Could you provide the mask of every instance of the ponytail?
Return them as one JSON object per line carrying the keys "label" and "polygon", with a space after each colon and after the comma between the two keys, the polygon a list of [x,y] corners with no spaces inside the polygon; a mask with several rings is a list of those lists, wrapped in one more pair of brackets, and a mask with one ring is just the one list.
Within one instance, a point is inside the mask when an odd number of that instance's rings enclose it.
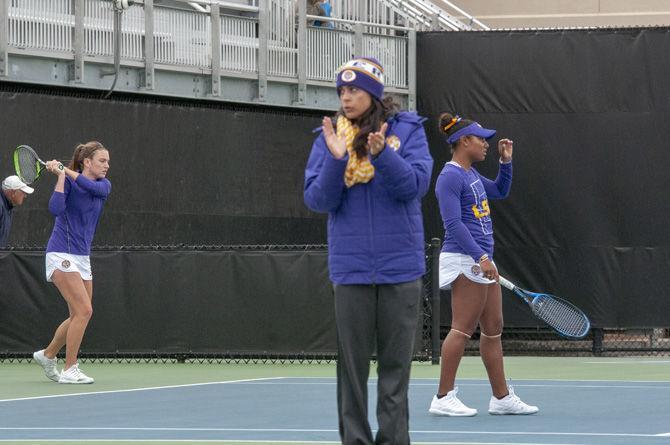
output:
{"label": "ponytail", "polygon": [[80,172],[81,170],[81,165],[83,161],[81,157],[80,157],[84,147],[84,144],[79,144],[75,149],[71,160],[68,166],[69,169],[75,171]]}
{"label": "ponytail", "polygon": [[100,142],[96,141],[91,141],[84,144],[79,144],[75,149],[70,162],[68,166],[69,169],[80,173],[83,169],[84,160],[88,158],[92,158],[97,151],[102,150],[107,150]]}
{"label": "ponytail", "polygon": [[[445,113],[440,114],[439,121],[439,128],[440,132],[446,135],[447,139],[453,134],[459,130],[471,124],[475,121],[464,119],[459,116],[448,112],[443,112]],[[452,153],[456,150],[456,147],[459,141],[457,141],[449,145]]]}

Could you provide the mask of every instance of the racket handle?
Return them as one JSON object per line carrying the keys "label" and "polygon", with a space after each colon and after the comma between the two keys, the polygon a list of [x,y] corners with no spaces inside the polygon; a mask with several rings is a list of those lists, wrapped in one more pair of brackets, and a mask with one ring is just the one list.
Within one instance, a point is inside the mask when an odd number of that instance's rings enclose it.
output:
{"label": "racket handle", "polygon": [[[64,171],[64,163],[63,165],[60,161],[57,167],[60,171]],[[38,159],[38,163],[39,162],[44,166],[46,167],[46,162],[45,162],[40,159]]]}
{"label": "racket handle", "polygon": [[514,290],[516,286],[511,282],[502,276],[499,276],[499,281],[500,285],[512,291]]}

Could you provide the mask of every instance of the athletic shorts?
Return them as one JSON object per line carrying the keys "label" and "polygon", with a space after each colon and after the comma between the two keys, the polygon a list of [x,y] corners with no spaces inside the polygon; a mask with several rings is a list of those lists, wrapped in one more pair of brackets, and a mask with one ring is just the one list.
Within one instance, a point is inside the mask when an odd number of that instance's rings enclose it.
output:
{"label": "athletic shorts", "polygon": [[55,270],[59,270],[63,272],[78,272],[83,280],[88,281],[92,280],[92,276],[90,260],[90,256],[80,255],[75,255],[57,252],[48,252],[46,255],[46,276],[47,282],[52,282],[52,276]]}
{"label": "athletic shorts", "polygon": [[471,281],[482,284],[493,284],[496,280],[490,280],[484,277],[481,268],[470,256],[458,253],[441,252],[439,259],[439,281],[440,289],[449,290],[453,282],[462,274]]}

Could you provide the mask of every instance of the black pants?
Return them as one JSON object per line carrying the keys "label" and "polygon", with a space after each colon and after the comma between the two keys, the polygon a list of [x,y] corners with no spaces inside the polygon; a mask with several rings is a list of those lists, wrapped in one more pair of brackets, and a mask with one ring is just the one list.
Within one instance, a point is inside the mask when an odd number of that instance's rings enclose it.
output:
{"label": "black pants", "polygon": [[[411,282],[391,285],[336,285],[334,291],[339,355],[337,365],[339,429],[343,445],[359,444],[363,445],[376,444],[400,445],[409,444],[409,418],[407,397],[411,364],[418,322],[419,304],[422,288],[422,279]],[[367,381],[370,367],[370,359],[376,348],[378,367],[378,386],[377,415],[379,430],[374,441],[368,419]]]}

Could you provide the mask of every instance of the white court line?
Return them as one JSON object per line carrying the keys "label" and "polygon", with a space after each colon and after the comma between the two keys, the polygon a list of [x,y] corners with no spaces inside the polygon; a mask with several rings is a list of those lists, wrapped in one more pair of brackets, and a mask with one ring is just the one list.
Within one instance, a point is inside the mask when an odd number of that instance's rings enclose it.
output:
{"label": "white court line", "polygon": [[[531,378],[520,378],[518,379],[511,379],[513,386],[515,380],[521,382],[587,382],[601,382],[608,383],[606,382],[625,383],[662,383],[669,384],[670,380],[630,380],[608,379],[553,379]],[[298,379],[302,380],[315,379],[334,379],[337,377],[321,377],[309,376],[307,377],[283,377],[286,379]],[[485,378],[458,378],[457,381],[489,381]],[[425,380],[438,382],[440,378],[418,377],[412,377],[411,380]],[[370,378],[369,381],[377,382],[377,378]]]}
{"label": "white court line", "polygon": [[[259,443],[268,444],[341,444],[341,441],[318,441],[304,440],[300,441],[278,440],[227,440],[205,439],[143,439],[139,440],[129,439],[70,439],[66,440],[60,439],[41,439],[37,440],[31,439],[0,439],[0,442],[53,442],[58,443],[69,442],[84,442],[88,443],[93,442],[131,442],[135,443],[139,442],[156,443],[242,443],[255,444]],[[538,445],[533,443],[494,442],[466,442],[460,441],[458,442],[412,442],[417,445]],[[555,444],[543,443],[542,445],[585,445],[583,444],[571,444],[567,443]]]}
{"label": "white court line", "polygon": [[186,384],[164,386],[135,388],[118,390],[99,391],[65,394],[61,394],[29,397],[6,399],[0,399],[0,403],[5,402],[48,399],[53,398],[71,397],[82,396],[105,394],[123,393],[145,391],[179,388],[226,384],[245,383],[267,380],[277,380],[286,378],[284,377],[271,377],[267,378],[246,379],[223,381]]}
{"label": "white court line", "polygon": [[[541,384],[516,384],[512,381],[510,386],[517,387],[535,387],[568,388],[601,388],[624,389],[670,389],[670,386],[637,385],[563,385]],[[490,386],[490,384],[473,384],[465,383],[458,386]]]}
{"label": "white court line", "polygon": [[[166,427],[0,427],[0,431],[134,431],[157,432],[219,432],[294,433],[338,433],[337,429],[293,429],[259,428],[188,428]],[[539,432],[525,431],[484,431],[462,430],[412,430],[409,434],[424,434],[429,435],[444,434],[467,435],[501,435],[524,436],[562,436],[585,437],[661,437],[657,434],[633,433],[567,432],[549,432],[543,431]]]}
{"label": "white court line", "polygon": [[670,437],[670,431],[669,433],[664,433],[658,434],[655,436],[660,437]]}
{"label": "white court line", "polygon": [[[634,385],[575,385],[553,384],[521,384],[512,382],[512,387],[530,387],[553,388],[600,388],[623,389],[670,389],[670,386]],[[307,386],[335,386],[337,382],[292,382],[284,381],[279,383],[280,385]],[[277,385],[277,383],[269,382],[241,382],[244,384],[257,386],[268,385]],[[490,383],[458,383],[458,386],[478,386],[489,387]],[[409,386],[424,386],[433,387],[437,385],[437,383],[410,383]],[[369,381],[367,385],[372,386],[376,385],[376,381]]]}
{"label": "white court line", "polygon": [[[199,383],[136,388],[116,390],[84,392],[80,393],[62,394],[4,399],[0,399],[0,403],[7,402],[37,400],[56,398],[73,397],[93,395],[123,393],[203,386],[212,385],[235,384],[264,385],[313,385],[336,385],[336,381],[326,382],[303,382],[277,381],[292,379],[302,380],[317,379],[335,379],[331,377],[269,377],[267,378],[243,379],[235,380]],[[511,382],[514,387],[544,387],[567,388],[602,388],[625,389],[670,389],[670,386],[634,385],[586,385],[542,384],[531,384],[517,383]],[[668,381],[644,381],[606,380],[553,380],[531,379],[520,379],[519,381],[569,382],[601,382],[653,383],[668,383]],[[460,386],[489,386],[489,383],[459,383]],[[410,386],[435,386],[431,383],[410,383]],[[459,379],[460,382],[485,381],[482,379]],[[377,379],[370,379],[367,385],[376,385]],[[415,380],[433,380],[437,383],[436,379],[420,378]]]}
{"label": "white court line", "polygon": [[613,361],[588,361],[582,362],[588,364],[617,364],[615,365],[624,364],[670,364],[670,360],[643,360],[639,361],[621,361],[617,362]]}
{"label": "white court line", "polygon": [[[225,381],[162,386],[125,389],[119,390],[97,391],[77,393],[27,397],[20,398],[0,399],[0,403],[7,402],[36,400],[94,395],[124,393],[202,386],[231,384],[266,385],[305,385],[309,386],[318,385],[324,385],[331,386],[336,385],[336,381],[328,382],[303,382],[277,381],[292,379],[316,379],[324,377],[271,377],[267,378],[245,379]],[[620,389],[670,389],[670,386],[634,385],[575,385],[553,384],[525,384],[512,381],[512,385],[516,387],[570,388],[582,388],[601,389],[605,388]],[[489,386],[489,383],[459,383],[460,386]],[[410,386],[435,386],[435,384],[427,383],[410,383]],[[651,382],[641,381],[631,381],[631,383],[669,383],[666,381],[655,381]],[[584,381],[565,380],[565,382],[610,382],[605,380]],[[367,385],[376,385],[376,379],[370,379]],[[459,381],[483,381],[480,379],[459,379]],[[539,380],[535,380],[551,382],[555,380]],[[611,382],[627,382],[621,380]],[[532,381],[526,379],[522,381]]]}
{"label": "white court line", "polygon": [[[84,442],[89,443],[122,442],[130,442],[135,443],[139,442],[156,443],[248,443],[252,444],[259,443],[305,444],[338,444],[341,442],[331,441],[312,441],[308,440],[304,441],[249,440],[228,440],[206,439],[117,439],[0,439],[0,443],[5,442],[48,442],[57,443]],[[425,445],[427,442],[418,442]]]}

